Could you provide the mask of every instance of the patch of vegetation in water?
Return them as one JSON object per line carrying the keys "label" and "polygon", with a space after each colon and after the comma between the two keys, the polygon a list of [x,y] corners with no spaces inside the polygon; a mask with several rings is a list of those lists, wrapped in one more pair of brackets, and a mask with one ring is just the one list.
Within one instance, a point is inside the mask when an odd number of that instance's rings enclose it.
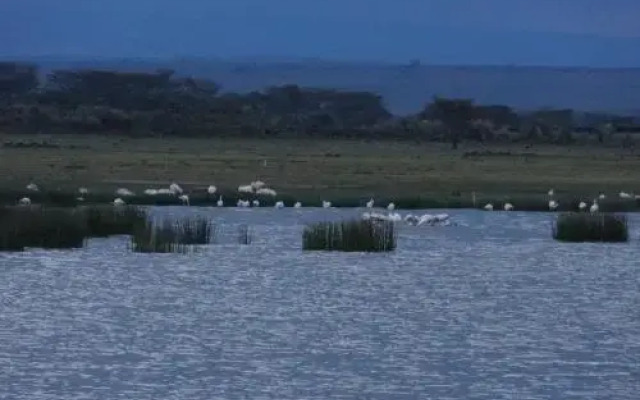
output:
{"label": "patch of vegetation in water", "polygon": [[251,244],[252,240],[252,235],[249,226],[245,224],[238,226],[238,243],[242,245],[247,245]]}
{"label": "patch of vegetation in water", "polygon": [[127,235],[132,234],[136,225],[144,223],[148,218],[146,211],[138,207],[132,206],[115,206],[106,205],[104,206],[94,206],[82,207],[81,209],[85,217],[89,236],[92,237],[105,237],[113,235]]}
{"label": "patch of vegetation in water", "polygon": [[199,244],[200,245],[208,244],[215,240],[217,233],[217,226],[207,219],[199,217],[175,221],[174,225],[177,230],[177,241],[182,244],[193,245]]}
{"label": "patch of vegetation in water", "polygon": [[320,250],[350,252],[387,252],[395,250],[397,241],[395,227],[394,223],[389,221],[355,220],[335,222],[322,222],[311,224],[305,227],[302,238],[304,250]]}
{"label": "patch of vegetation in water", "polygon": [[85,243],[88,232],[83,214],[73,209],[64,209],[33,207],[5,207],[0,209],[0,251],[22,251],[26,248],[31,247],[49,249],[60,249],[81,248]]}
{"label": "patch of vegetation in water", "polygon": [[131,248],[134,252],[149,253],[186,253],[194,250],[193,245],[202,245],[210,243],[216,237],[216,227],[212,222],[204,218],[189,219],[176,221],[166,219],[157,223],[151,221],[147,221],[137,224],[132,233],[131,238]]}
{"label": "patch of vegetation in water", "polygon": [[565,242],[628,242],[628,230],[627,217],[623,215],[618,215],[607,213],[563,213],[558,216],[553,228],[553,239]]}

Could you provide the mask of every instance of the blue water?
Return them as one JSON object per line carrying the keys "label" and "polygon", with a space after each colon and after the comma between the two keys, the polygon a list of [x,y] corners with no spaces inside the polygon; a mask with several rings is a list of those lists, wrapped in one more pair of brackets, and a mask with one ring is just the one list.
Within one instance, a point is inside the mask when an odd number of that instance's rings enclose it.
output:
{"label": "blue water", "polygon": [[[551,214],[450,210],[455,227],[400,227],[398,249],[390,254],[305,253],[300,250],[300,236],[304,222],[355,215],[358,211],[273,209],[251,210],[179,208],[154,209],[155,214],[206,214],[220,222],[219,243],[192,254],[133,254],[123,237],[91,240],[86,248],[73,251],[34,251],[0,255],[0,399],[474,399],[637,399],[640,392],[640,217],[631,216],[632,242],[627,244],[557,244],[550,237]],[[250,224],[253,241],[250,245],[236,244],[237,224]]]}

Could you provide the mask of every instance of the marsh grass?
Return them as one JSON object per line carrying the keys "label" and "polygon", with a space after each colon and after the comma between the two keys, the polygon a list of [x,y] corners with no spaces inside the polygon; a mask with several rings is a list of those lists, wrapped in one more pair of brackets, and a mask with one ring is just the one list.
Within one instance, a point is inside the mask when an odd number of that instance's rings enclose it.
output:
{"label": "marsh grass", "polygon": [[147,212],[138,207],[132,206],[122,206],[118,207],[110,206],[88,206],[81,209],[85,216],[89,237],[105,237],[113,235],[127,235],[132,234],[136,225],[143,223],[148,219]]}
{"label": "marsh grass", "polygon": [[88,231],[83,214],[74,209],[65,209],[30,207],[5,207],[0,210],[0,251],[21,251],[29,247],[49,249],[60,249],[81,248],[85,243]]}
{"label": "marsh grass", "polygon": [[245,224],[238,226],[238,243],[242,245],[247,245],[251,244],[252,240],[252,235],[249,226]]}
{"label": "marsh grass", "polygon": [[[273,207],[276,201],[283,201],[287,207],[291,207],[295,202],[300,201],[304,207],[321,207],[323,200],[330,200],[333,206],[339,208],[363,207],[370,198],[374,198],[377,207],[385,207],[390,202],[394,202],[397,209],[482,209],[486,203],[492,203],[496,210],[501,210],[505,202],[511,202],[517,211],[549,211],[548,205],[550,198],[546,193],[547,189],[537,191],[530,188],[511,189],[507,186],[494,185],[484,190],[479,186],[476,190],[468,189],[464,191],[439,188],[429,192],[406,190],[390,195],[387,187],[374,190],[376,188],[335,190],[328,194],[318,190],[307,189],[279,191],[277,197],[238,193],[237,188],[221,187],[215,195],[209,195],[203,187],[187,187],[191,206],[204,206],[215,207],[219,196],[223,197],[225,206],[234,208],[239,199],[251,201],[259,199],[261,207]],[[86,197],[84,202],[78,202],[77,186],[66,190],[60,189],[26,194],[23,189],[0,187],[0,204],[15,205],[19,198],[28,195],[34,204],[45,206],[105,205],[110,207],[114,197],[114,187],[92,190]],[[123,198],[129,206],[151,205],[160,206],[174,206],[182,204],[178,197],[166,194],[150,196],[142,194],[143,187],[132,187],[137,195]],[[598,194],[581,189],[574,191],[559,192],[554,198],[559,204],[557,212],[576,211],[581,200],[589,203]],[[606,199],[598,200],[602,212],[627,212],[640,211],[640,200],[619,198],[616,193],[608,193]]]}
{"label": "marsh grass", "polygon": [[386,252],[395,250],[396,246],[396,235],[394,223],[389,221],[353,220],[347,221],[335,222],[322,222],[311,224],[305,227],[302,238],[304,250],[321,250],[351,252]]}
{"label": "marsh grass", "polygon": [[146,221],[136,226],[131,236],[131,250],[135,252],[144,253],[188,253],[188,246],[177,242],[177,232],[174,225],[169,221],[165,221],[161,224],[156,224],[151,221]]}
{"label": "marsh grass", "polygon": [[176,230],[176,240],[182,244],[194,245],[199,244],[201,245],[210,243],[215,240],[217,233],[217,226],[207,219],[200,217],[177,221],[173,223]]}
{"label": "marsh grass", "polygon": [[216,236],[217,228],[212,222],[204,218],[195,218],[176,221],[168,219],[163,220],[159,222],[147,221],[136,225],[131,236],[131,248],[133,252],[150,253],[186,253],[196,251],[194,245],[202,245],[210,243]]}
{"label": "marsh grass", "polygon": [[554,240],[566,242],[624,242],[628,241],[628,230],[627,217],[623,215],[619,215],[604,213],[563,213],[558,216],[552,231]]}

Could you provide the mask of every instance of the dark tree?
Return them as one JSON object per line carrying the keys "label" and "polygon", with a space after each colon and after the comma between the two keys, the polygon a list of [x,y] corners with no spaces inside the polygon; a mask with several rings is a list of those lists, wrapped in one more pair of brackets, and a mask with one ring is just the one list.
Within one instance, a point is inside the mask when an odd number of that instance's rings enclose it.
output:
{"label": "dark tree", "polygon": [[476,115],[475,108],[471,99],[447,99],[435,97],[431,103],[423,110],[422,117],[425,119],[437,120],[443,123],[447,131],[452,144],[452,149],[457,149],[460,139],[469,129],[470,124]]}
{"label": "dark tree", "polygon": [[29,93],[37,87],[39,83],[38,76],[38,70],[35,65],[13,62],[0,62],[0,97],[8,99],[9,98],[20,97]]}

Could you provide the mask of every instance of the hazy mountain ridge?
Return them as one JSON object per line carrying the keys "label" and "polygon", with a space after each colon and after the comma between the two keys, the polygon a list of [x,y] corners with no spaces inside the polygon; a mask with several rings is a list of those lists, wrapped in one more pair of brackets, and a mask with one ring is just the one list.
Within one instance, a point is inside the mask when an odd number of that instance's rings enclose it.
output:
{"label": "hazy mountain ridge", "polygon": [[580,67],[460,66],[400,65],[389,65],[360,62],[348,63],[317,60],[257,61],[245,61],[201,59],[157,59],[139,60],[129,59],[75,60],[51,57],[31,59],[41,66],[44,73],[52,69],[73,67],[78,68],[99,68],[133,70],[153,70],[157,68],[173,68],[179,74],[211,79],[222,85],[224,91],[245,92],[283,84],[351,90],[373,91],[381,95],[392,112],[402,114],[418,111],[434,94],[449,97],[470,97],[480,103],[508,105],[518,109],[533,109],[545,107],[572,108],[581,111],[602,111],[640,115],[640,68],[595,69]]}

